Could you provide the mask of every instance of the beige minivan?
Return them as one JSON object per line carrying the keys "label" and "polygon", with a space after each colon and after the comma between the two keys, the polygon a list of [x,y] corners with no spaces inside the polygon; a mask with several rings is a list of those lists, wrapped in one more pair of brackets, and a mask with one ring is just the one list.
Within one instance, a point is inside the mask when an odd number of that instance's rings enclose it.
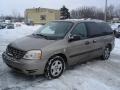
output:
{"label": "beige minivan", "polygon": [[79,62],[83,62],[87,60],[91,60],[93,58],[100,57],[104,60],[107,60],[109,57],[111,52],[114,47],[114,42],[115,40],[113,32],[110,27],[106,22],[98,20],[61,20],[57,21],[54,21],[50,22],[43,26],[38,30],[31,35],[29,35],[23,38],[17,40],[13,42],[8,45],[6,50],[2,55],[4,62],[11,68],[29,75],[34,75],[43,74],[49,79],[54,79],[60,77],[67,66],[73,65]]}

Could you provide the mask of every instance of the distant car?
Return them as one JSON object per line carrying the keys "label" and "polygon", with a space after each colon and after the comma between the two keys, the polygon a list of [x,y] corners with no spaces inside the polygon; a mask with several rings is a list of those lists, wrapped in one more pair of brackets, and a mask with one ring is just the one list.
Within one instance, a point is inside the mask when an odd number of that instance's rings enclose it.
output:
{"label": "distant car", "polygon": [[0,24],[0,29],[4,29],[6,26],[2,24]]}
{"label": "distant car", "polygon": [[2,26],[0,24],[0,29],[2,29]]}
{"label": "distant car", "polygon": [[111,24],[112,31],[113,30],[119,31],[117,30],[120,29],[120,23],[115,23]]}
{"label": "distant car", "polygon": [[112,31],[113,29],[115,34],[115,35],[118,39],[120,36],[120,23],[115,23],[111,24]]}
{"label": "distant car", "polygon": [[116,38],[119,38],[120,36],[120,25],[119,27],[115,34]]}
{"label": "distant car", "polygon": [[7,24],[6,27],[8,29],[14,29],[14,24]]}
{"label": "distant car", "polygon": [[22,24],[18,23],[14,25],[17,27],[21,27],[21,25]]}

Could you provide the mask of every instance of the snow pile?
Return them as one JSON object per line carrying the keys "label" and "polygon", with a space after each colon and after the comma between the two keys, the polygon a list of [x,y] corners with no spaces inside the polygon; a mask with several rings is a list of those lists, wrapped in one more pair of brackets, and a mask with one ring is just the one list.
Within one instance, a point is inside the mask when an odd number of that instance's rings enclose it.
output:
{"label": "snow pile", "polygon": [[27,35],[31,34],[36,31],[40,26],[41,28],[41,25],[33,26],[28,26],[23,24],[22,23],[20,27],[15,27],[15,29],[1,29],[0,32],[0,42],[1,40],[8,41],[12,41],[18,38],[20,38]]}

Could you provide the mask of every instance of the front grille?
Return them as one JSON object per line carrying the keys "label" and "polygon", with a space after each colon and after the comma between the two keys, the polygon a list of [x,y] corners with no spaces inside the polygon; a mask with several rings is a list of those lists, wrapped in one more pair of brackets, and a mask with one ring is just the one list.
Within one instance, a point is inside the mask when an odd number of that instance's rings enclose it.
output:
{"label": "front grille", "polygon": [[24,54],[25,56],[26,51],[23,51],[15,48],[8,45],[6,52],[8,56],[10,56],[16,59],[20,59],[23,58]]}

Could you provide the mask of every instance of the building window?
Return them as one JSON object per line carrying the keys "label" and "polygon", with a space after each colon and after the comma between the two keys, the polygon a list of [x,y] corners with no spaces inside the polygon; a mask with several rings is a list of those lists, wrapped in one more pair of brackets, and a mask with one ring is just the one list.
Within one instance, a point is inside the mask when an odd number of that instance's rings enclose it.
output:
{"label": "building window", "polygon": [[41,15],[40,18],[40,20],[46,20],[46,15]]}
{"label": "building window", "polygon": [[53,11],[48,11],[51,13],[53,13]]}

